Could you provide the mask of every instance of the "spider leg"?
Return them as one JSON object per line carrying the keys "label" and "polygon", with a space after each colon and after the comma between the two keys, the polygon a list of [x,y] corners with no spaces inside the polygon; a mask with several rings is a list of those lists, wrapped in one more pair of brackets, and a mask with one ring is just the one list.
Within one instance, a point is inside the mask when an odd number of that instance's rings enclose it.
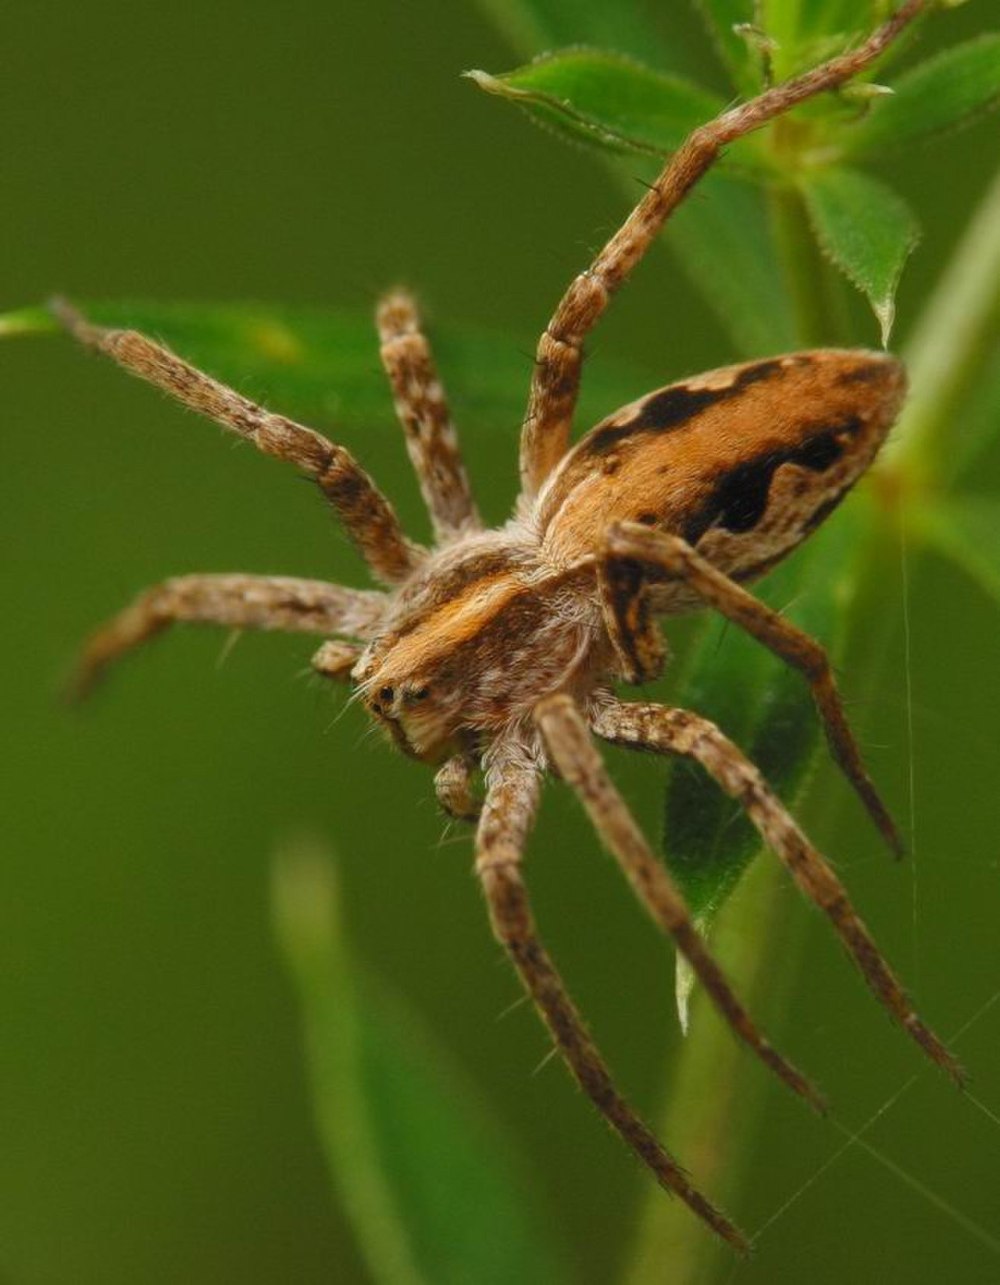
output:
{"label": "spider leg", "polygon": [[405,433],[407,449],[439,542],[465,531],[478,530],[482,527],[459,450],[458,441],[447,400],[439,378],[428,341],[421,329],[421,319],[414,299],[404,290],[394,290],[379,301],[376,316],[382,362],[393,390],[396,412]]}
{"label": "spider leg", "polygon": [[62,301],[53,304],[56,315],[70,333],[86,345],[101,351],[134,374],[163,389],[184,404],[254,444],[263,453],[293,462],[313,479],[337,513],[348,534],[376,577],[392,585],[406,578],[420,562],[425,552],[407,539],[388,500],[345,448],[335,445],[315,431],[279,415],[273,414],[190,365],[166,348],[133,330],[111,330],[90,324],[74,309]]}
{"label": "spider leg", "polygon": [[336,640],[327,640],[312,657],[310,663],[313,670],[323,677],[335,682],[350,683],[352,670],[363,653],[363,649],[356,645]]}
{"label": "spider leg", "polygon": [[523,848],[536,813],[540,784],[538,765],[511,755],[506,762],[498,761],[488,773],[487,793],[478,829],[476,871],[483,888],[494,933],[507,952],[525,988],[533,1000],[570,1072],[595,1106],[635,1154],[647,1165],[663,1188],[681,1198],[714,1232],[743,1254],[750,1249],[742,1233],[693,1186],[678,1163],[665,1150],[619,1092],[582,1019],[537,934],[521,870]]}
{"label": "spider leg", "polygon": [[642,750],[683,755],[698,761],[726,793],[739,802],[769,847],[778,855],[802,891],[826,914],[875,996],[929,1057],[961,1086],[965,1075],[955,1057],[919,1017],[871,935],[854,908],[841,881],[823,857],[814,848],[750,760],[711,722],[689,711],[656,705],[624,703],[612,700],[600,708],[591,722],[595,734],[612,743]]}
{"label": "spider leg", "polygon": [[817,1089],[770,1045],[746,1012],[693,924],[686,903],[661,861],[657,860],[624,801],[609,778],[580,711],[568,696],[556,695],[538,704],[535,715],[548,749],[561,776],[578,795],[602,840],[617,860],[639,900],[659,927],[669,934],[734,1032],[790,1087],[819,1111],[825,1111],[825,1103]]}
{"label": "spider leg", "polygon": [[443,764],[434,777],[434,786],[438,803],[444,812],[454,820],[473,822],[477,821],[482,811],[482,804],[472,790],[474,763],[467,754],[460,753],[454,755]]}
{"label": "spider leg", "polygon": [[206,623],[233,627],[324,634],[339,632],[367,636],[382,615],[384,597],[380,592],[351,590],[320,581],[232,574],[175,577],[149,589],[94,634],[86,644],[69,688],[72,698],[80,698],[88,693],[113,662],[176,622]]}
{"label": "spider leg", "polygon": [[590,265],[567,289],[539,340],[526,415],[522,428],[520,459],[522,501],[530,502],[567,449],[579,387],[585,337],[603,314],[611,298],[645,254],[668,218],[700,179],[720,157],[725,147],[809,98],[840,86],[875,60],[925,7],[927,0],[908,0],[880,27],[856,47],[733,108],[693,131],[666,163],[659,176]]}
{"label": "spider leg", "polygon": [[[615,528],[608,537],[609,561],[620,569],[616,578],[620,584],[623,574],[631,576],[636,596],[646,596],[636,575],[636,563],[681,580],[701,598],[803,675],[810,687],[834,759],[857,794],[889,846],[899,855],[904,849],[901,837],[867,770],[847,718],[828,655],[816,641],[721,572],[682,538],[629,523]],[[606,609],[619,618],[618,638],[628,633],[628,607],[621,593],[606,598]],[[633,618],[641,610],[637,607],[631,608]]]}

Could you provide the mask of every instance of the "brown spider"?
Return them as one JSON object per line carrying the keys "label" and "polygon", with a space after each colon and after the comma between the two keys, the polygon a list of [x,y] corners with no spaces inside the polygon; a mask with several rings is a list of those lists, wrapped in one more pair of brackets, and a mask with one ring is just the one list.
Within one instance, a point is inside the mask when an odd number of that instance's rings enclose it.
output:
{"label": "brown spider", "polygon": [[[810,685],[834,755],[888,842],[898,848],[897,833],[861,761],[824,649],[740,586],[773,566],[824,519],[874,458],[900,407],[906,378],[894,358],[869,352],[820,350],[724,368],[652,393],[606,419],[573,447],[569,443],[585,338],[669,216],[727,145],[817,93],[836,88],[875,59],[925,5],[909,0],[859,47],[724,113],[692,133],[588,269],[572,282],[540,339],[520,448],[521,493],[515,516],[499,530],[484,531],[470,492],[446,401],[412,300],[399,290],[382,300],[377,315],[382,357],[438,543],[428,551],[406,538],[388,501],[345,449],[226,388],[139,333],[97,329],[63,304],[58,313],[75,336],[272,455],[293,462],[315,479],[386,592],[360,591],[318,581],[241,575],[194,575],[169,580],[148,591],[92,638],[83,656],[77,687],[85,690],[113,660],[177,620],[309,632],[353,640],[324,642],[312,663],[321,675],[354,683],[372,715],[406,754],[438,765],[436,796],[450,815],[478,822],[475,860],[493,926],[580,1087],[661,1183],[738,1250],[748,1246],[740,1231],[700,1193],[620,1094],[535,930],[520,867],[546,768],[553,768],[577,794],[645,909],[674,942],[735,1032],[796,1092],[821,1108],[819,1093],[759,1033],[692,924],[688,909],[609,778],[592,739],[695,759],[741,805],[803,891],[825,912],[877,998],[932,1059],[960,1081],[958,1062],[915,1012],[837,878],[748,759],[710,722],[687,710],[617,700],[611,685],[655,678],[664,663],[656,616],[708,605],[717,609],[802,673]],[[481,767],[486,784],[481,807],[472,793],[472,774]]]}

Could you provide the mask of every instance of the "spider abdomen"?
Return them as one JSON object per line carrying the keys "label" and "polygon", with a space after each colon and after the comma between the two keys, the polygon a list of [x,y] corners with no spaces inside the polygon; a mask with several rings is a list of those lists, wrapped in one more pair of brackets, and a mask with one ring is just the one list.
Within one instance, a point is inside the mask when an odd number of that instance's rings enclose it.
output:
{"label": "spider abdomen", "polygon": [[538,499],[536,517],[543,553],[557,562],[584,548],[600,552],[607,531],[620,522],[637,522],[686,539],[729,575],[746,580],[775,564],[823,520],[873,460],[895,417],[905,389],[904,370],[894,358],[865,351],[831,349],[806,352],[720,369],[654,392],[622,408],[588,433],[565,458]]}

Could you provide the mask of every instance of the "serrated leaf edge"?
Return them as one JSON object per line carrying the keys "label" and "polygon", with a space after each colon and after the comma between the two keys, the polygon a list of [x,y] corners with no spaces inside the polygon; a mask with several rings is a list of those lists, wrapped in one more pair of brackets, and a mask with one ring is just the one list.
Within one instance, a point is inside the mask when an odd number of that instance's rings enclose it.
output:
{"label": "serrated leaf edge", "polygon": [[[882,185],[910,215],[910,226],[897,267],[892,275],[884,295],[877,298],[871,293],[862,279],[850,266],[842,261],[819,225],[809,198],[809,173],[800,177],[796,185],[802,197],[811,229],[824,258],[840,271],[868,300],[880,328],[880,340],[883,348],[887,350],[895,318],[895,297],[905,264],[921,240],[922,232],[914,216],[901,196],[886,185]],[[874,183],[880,182],[864,173],[865,180]],[[851,171],[843,167],[846,172],[862,173],[862,171]]]}

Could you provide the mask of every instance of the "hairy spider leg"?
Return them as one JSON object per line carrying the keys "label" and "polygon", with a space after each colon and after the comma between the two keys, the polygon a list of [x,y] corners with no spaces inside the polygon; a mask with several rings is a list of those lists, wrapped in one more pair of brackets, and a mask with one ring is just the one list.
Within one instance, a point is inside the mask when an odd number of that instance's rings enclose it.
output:
{"label": "hairy spider leg", "polygon": [[540,767],[516,754],[498,755],[487,780],[487,792],[477,835],[476,870],[484,892],[494,934],[506,950],[528,994],[532,998],[570,1072],[598,1110],[631,1150],[646,1164],[662,1187],[681,1198],[710,1228],[743,1255],[750,1251],[746,1238],[690,1181],[685,1173],[620,1094],[558,972],[538,937],[521,871],[523,849],[535,817],[540,789]]}
{"label": "hairy spider leg", "polygon": [[855,737],[850,727],[828,655],[820,644],[730,578],[679,536],[650,530],[637,524],[623,523],[608,533],[607,612],[614,620],[614,635],[621,637],[630,621],[641,620],[645,613],[636,601],[648,592],[641,575],[636,576],[636,565],[681,580],[703,600],[774,653],[779,659],[802,675],[810,687],[834,759],[861,800],[885,840],[897,855],[903,853],[902,839],[865,766]]}
{"label": "hairy spider leg", "polygon": [[873,62],[926,7],[926,0],[908,0],[860,45],[719,115],[712,121],[695,129],[672,155],[653,184],[585,271],[574,279],[559,302],[538,343],[520,448],[521,506],[526,508],[567,449],[580,385],[584,340],[679,204],[721,156],[725,147],[817,94],[839,87]]}
{"label": "hairy spider leg", "polygon": [[559,774],[577,794],[603,843],[616,859],[636,895],[655,923],[672,938],[733,1031],[779,1078],[821,1113],[827,1108],[820,1092],[768,1042],[743,1007],[693,924],[683,897],[661,861],[657,860],[619,792],[611,782],[581,712],[567,695],[549,697],[536,708],[536,719]]}
{"label": "hairy spider leg", "polygon": [[753,763],[712,722],[692,712],[659,705],[624,703],[609,698],[592,719],[592,730],[605,741],[635,749],[686,756],[700,763],[721,788],[741,805],[769,847],[778,856],[804,894],[825,913],[877,999],[933,1062],[945,1070],[961,1088],[966,1078],[960,1063],[916,1012],[886,960],[852,904],[841,881],[820,853],[814,848]]}

